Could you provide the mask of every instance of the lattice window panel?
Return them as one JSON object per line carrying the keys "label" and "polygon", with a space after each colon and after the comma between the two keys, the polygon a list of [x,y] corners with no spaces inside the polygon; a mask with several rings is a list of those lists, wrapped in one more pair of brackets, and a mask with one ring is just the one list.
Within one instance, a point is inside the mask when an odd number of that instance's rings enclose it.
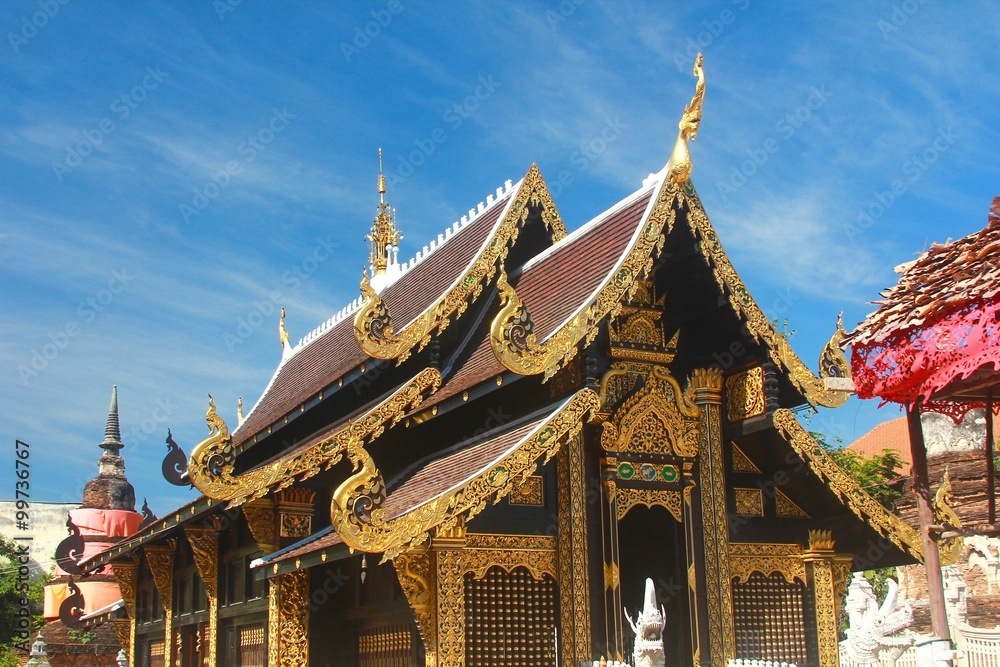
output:
{"label": "lattice window panel", "polygon": [[747,583],[733,583],[734,622],[736,634],[736,658],[793,662],[802,667],[808,664],[808,653],[806,639],[805,586],[798,583],[788,583],[780,573],[774,573],[767,577],[755,571],[749,577]]}
{"label": "lattice window panel", "polygon": [[148,647],[148,661],[149,667],[165,667],[165,643],[163,639],[149,640]]}
{"label": "lattice window panel", "polygon": [[556,663],[554,640],[554,631],[558,617],[557,601],[558,593],[555,581],[546,575],[542,581],[535,580],[525,568],[518,567],[509,573],[498,567],[491,567],[482,579],[475,579],[471,573],[465,576],[466,643],[465,650],[465,666],[470,667],[492,667],[496,665],[515,667],[554,667]]}
{"label": "lattice window panel", "polygon": [[410,624],[399,624],[363,630],[359,631],[358,642],[359,667],[409,667],[412,663],[415,627]]}
{"label": "lattice window panel", "polygon": [[264,622],[242,625],[238,628],[239,637],[240,667],[266,667],[265,642],[264,635],[265,631]]}

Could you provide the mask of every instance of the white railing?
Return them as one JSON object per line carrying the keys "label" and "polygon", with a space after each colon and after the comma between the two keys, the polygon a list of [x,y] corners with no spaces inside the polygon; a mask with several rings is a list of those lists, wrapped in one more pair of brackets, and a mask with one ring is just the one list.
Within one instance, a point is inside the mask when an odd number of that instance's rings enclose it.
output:
{"label": "white railing", "polygon": [[964,655],[964,662],[966,667],[1000,667],[1000,625],[993,629],[965,627],[960,628],[956,640],[957,647]]}

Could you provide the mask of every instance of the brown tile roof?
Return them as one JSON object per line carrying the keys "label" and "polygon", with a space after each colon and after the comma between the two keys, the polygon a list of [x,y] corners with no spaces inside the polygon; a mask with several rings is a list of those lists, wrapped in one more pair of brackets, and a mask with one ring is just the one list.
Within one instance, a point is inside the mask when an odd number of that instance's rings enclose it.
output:
{"label": "brown tile roof", "polygon": [[910,452],[908,430],[906,417],[904,416],[877,425],[872,429],[849,445],[848,449],[866,457],[881,454],[884,449],[896,450],[904,464],[900,472],[900,476],[908,476],[912,465]]}
{"label": "brown tile roof", "polygon": [[[383,506],[386,518],[394,518],[407,513],[486,470],[507,452],[551,416],[547,415],[500,434],[488,436],[482,441],[431,461],[418,470],[387,497]],[[306,555],[342,543],[340,536],[333,531],[290,550],[273,559],[264,559],[265,565]]]}
{"label": "brown tile roof", "polygon": [[[519,296],[531,314],[538,340],[542,341],[573,315],[604,282],[630,246],[629,242],[644,218],[654,190],[644,189],[628,198],[564,239],[537,259],[528,263],[516,283],[512,282]],[[489,337],[489,330],[492,319],[488,314],[470,341],[474,351],[441,389],[426,400],[422,408],[435,404],[471,388],[506,371],[493,352]]]}
{"label": "brown tile roof", "polygon": [[987,227],[963,238],[943,244],[933,244],[929,250],[905,268],[896,285],[881,293],[882,299],[874,302],[880,306],[844,338],[843,345],[879,343],[891,337],[933,322],[976,301],[996,299],[1000,294],[1000,196],[993,201]]}
{"label": "brown tile roof", "polygon": [[[846,448],[868,457],[879,454],[885,449],[895,450],[900,456],[904,464],[899,472],[902,477],[910,476],[912,464],[906,416],[903,416],[877,425]],[[1000,416],[994,416],[994,433],[1000,433]],[[979,453],[980,459],[983,453]]]}
{"label": "brown tile roof", "polygon": [[[316,338],[305,343],[280,367],[265,393],[240,427],[233,434],[234,445],[240,445],[331,383],[367,359],[355,340],[352,316],[347,316]],[[497,199],[487,211],[471,221],[392,284],[380,295],[398,326],[404,326],[433,304],[464,271],[478,255],[482,245],[496,224],[510,199],[518,191],[516,185],[509,193]]]}

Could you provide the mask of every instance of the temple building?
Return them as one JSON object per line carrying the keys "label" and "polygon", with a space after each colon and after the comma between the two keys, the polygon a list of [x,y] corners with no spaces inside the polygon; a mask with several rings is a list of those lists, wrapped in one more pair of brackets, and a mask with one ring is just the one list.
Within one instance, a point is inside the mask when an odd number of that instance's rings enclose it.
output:
{"label": "temple building", "polygon": [[696,94],[685,110],[671,159],[629,194],[569,234],[538,167],[500,187],[406,262],[397,260],[400,232],[380,174],[378,211],[370,232],[370,269],[361,279],[361,296],[293,345],[281,318],[281,361],[258,401],[231,431],[210,398],[207,439],[191,449],[186,476],[202,495],[83,563],[89,569],[110,567],[120,584],[128,617],[119,621],[132,667],[244,665],[397,666],[588,665],[600,657],[631,661],[634,634],[624,614],[642,608],[647,577],[666,616],[663,638],[666,665],[724,665],[729,658],[757,658],[824,667],[838,665],[838,615],[852,569],[920,562],[923,548],[916,532],[873,500],[830,460],[801,424],[796,411],[841,406],[850,392],[849,366],[839,348],[839,325],[813,373],[772,326],[729,261],[693,186],[688,146],[700,123],[704,78],[699,61]]}

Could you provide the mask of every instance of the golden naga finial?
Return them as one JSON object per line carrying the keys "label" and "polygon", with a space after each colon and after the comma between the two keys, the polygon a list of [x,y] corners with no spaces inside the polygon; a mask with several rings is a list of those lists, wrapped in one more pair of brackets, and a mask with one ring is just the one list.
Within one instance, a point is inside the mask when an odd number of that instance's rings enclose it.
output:
{"label": "golden naga finial", "polygon": [[702,106],[705,88],[705,78],[703,68],[703,56],[699,52],[694,65],[693,74],[698,80],[695,93],[690,104],[686,107],[679,124],[679,134],[670,161],[670,180],[676,184],[680,184],[690,179],[693,166],[686,141],[696,139],[702,116]]}
{"label": "golden naga finial", "polygon": [[289,344],[289,335],[285,327],[285,310],[283,307],[280,312],[279,329],[279,339],[281,344],[283,348]]}
{"label": "golden naga finial", "polygon": [[395,217],[394,212],[385,201],[386,183],[382,166],[382,151],[379,147],[379,163],[378,186],[380,201],[377,214],[373,223],[370,234],[365,237],[370,243],[370,262],[373,268],[373,275],[380,275],[385,273],[390,261],[396,259],[390,255],[403,237],[395,226]]}
{"label": "golden naga finial", "polygon": [[241,425],[245,420],[243,409],[243,401],[241,395],[238,399],[237,413],[238,421],[238,425]]}

